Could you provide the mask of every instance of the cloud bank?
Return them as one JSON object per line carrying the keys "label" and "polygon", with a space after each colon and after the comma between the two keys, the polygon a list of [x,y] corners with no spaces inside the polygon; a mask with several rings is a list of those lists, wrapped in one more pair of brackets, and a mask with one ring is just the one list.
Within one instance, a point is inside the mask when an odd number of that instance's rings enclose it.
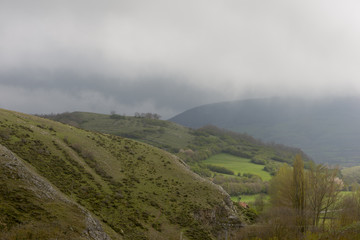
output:
{"label": "cloud bank", "polygon": [[136,112],[157,112],[165,118],[200,104],[254,97],[287,96],[321,97],[331,95],[358,95],[360,88],[358,65],[360,61],[360,14],[360,3],[354,0],[340,1],[293,1],[277,0],[273,1],[233,0],[217,1],[213,0],[177,1],[156,0],[110,1],[79,0],[46,1],[37,0],[31,1],[3,0],[0,9],[0,107],[31,113],[42,113],[72,111],[90,111],[108,113],[112,110],[130,115]]}

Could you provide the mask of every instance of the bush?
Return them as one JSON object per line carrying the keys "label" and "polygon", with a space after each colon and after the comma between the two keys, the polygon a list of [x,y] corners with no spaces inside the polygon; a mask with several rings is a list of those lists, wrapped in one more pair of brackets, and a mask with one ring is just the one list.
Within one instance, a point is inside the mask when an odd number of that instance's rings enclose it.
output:
{"label": "bush", "polygon": [[196,166],[192,166],[191,169],[194,172],[201,176],[206,177],[211,177],[212,175],[211,171],[207,168],[203,168],[198,166],[199,165],[194,165]]}
{"label": "bush", "polygon": [[212,165],[206,165],[206,167],[210,170],[214,172],[225,174],[232,175],[234,175],[234,172],[233,171],[228,169],[224,167]]}
{"label": "bush", "polygon": [[266,162],[264,169],[264,171],[266,171],[270,173],[270,175],[274,176],[277,172],[279,169],[281,165],[278,163],[271,161],[267,163]]}
{"label": "bush", "polygon": [[125,119],[125,116],[122,116],[118,114],[114,113],[113,112],[110,116],[111,119],[116,119],[117,120],[121,119]]}
{"label": "bush", "polygon": [[266,164],[266,160],[257,158],[258,157],[253,157],[252,159],[251,157],[251,162],[257,164],[261,165],[265,165]]}

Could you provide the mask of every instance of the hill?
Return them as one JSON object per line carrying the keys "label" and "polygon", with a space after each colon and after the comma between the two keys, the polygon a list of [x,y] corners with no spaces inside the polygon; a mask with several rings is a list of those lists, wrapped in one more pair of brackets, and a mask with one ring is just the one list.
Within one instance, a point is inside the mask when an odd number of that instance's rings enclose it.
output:
{"label": "hill", "polygon": [[310,161],[309,157],[299,149],[277,144],[266,144],[246,134],[237,133],[218,128],[214,126],[207,126],[197,129],[191,129],[169,121],[126,116],[98,114],[94,113],[75,112],[69,113],[46,115],[41,116],[43,117],[58,121],[88,130],[102,132],[135,139],[163,149],[177,155],[183,159],[189,164],[198,162],[220,153],[226,153],[245,158],[250,159],[255,163],[264,165],[270,162],[286,162],[291,164],[296,154],[301,154],[306,162]]}
{"label": "hill", "polygon": [[108,235],[104,232],[99,222],[85,209],[52,186],[49,182],[38,174],[27,164],[2,145],[0,145],[0,181],[1,185],[0,190],[0,214],[0,235],[1,239],[48,239],[52,238],[83,239],[109,239]]}
{"label": "hill", "polygon": [[347,165],[357,165],[360,161],[360,150],[357,145],[360,140],[360,98],[341,98],[314,100],[292,99],[272,98],[270,99],[254,99],[230,102],[216,103],[197,107],[184,112],[169,120],[192,128],[198,128],[210,124],[233,131],[247,133],[268,142],[274,142],[303,149],[309,155],[317,162]]}
{"label": "hill", "polygon": [[224,230],[224,224],[235,223],[235,227],[240,225],[241,220],[227,193],[210,182],[191,172],[187,166],[178,158],[164,151],[143,143],[116,136],[87,131],[42,118],[0,109],[0,142],[1,146],[0,183],[1,200],[0,213],[0,239],[48,239],[49,233],[61,239],[104,239],[108,237],[112,239],[179,239],[180,234],[189,239],[212,239]]}
{"label": "hill", "polygon": [[207,126],[197,129],[191,129],[184,127],[172,122],[154,119],[114,115],[116,114],[107,115],[92,113],[74,112],[72,113],[55,114],[43,116],[44,117],[90,130],[120,135],[130,137],[138,141],[142,141],[169,151],[181,158],[191,167],[191,170],[219,185],[232,196],[241,196],[245,194],[255,194],[267,192],[268,181],[284,163],[292,164],[296,154],[301,154],[308,168],[311,160],[299,149],[277,144],[266,144],[246,134],[237,133],[211,126]]}
{"label": "hill", "polygon": [[85,112],[71,112],[73,113],[68,113],[45,115],[40,116],[77,127],[93,131],[105,133],[138,140],[149,144],[172,152],[176,152],[188,144],[192,137],[189,128],[171,122],[141,117],[132,117],[113,114],[109,115]]}

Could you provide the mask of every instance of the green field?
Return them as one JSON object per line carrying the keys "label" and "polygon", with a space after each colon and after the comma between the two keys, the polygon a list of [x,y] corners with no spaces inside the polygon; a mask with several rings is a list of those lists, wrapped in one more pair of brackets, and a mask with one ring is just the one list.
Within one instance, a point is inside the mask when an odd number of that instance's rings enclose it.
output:
{"label": "green field", "polygon": [[250,173],[255,174],[261,177],[263,181],[268,181],[271,179],[271,175],[267,172],[263,170],[264,166],[265,165],[260,165],[252,163],[251,163],[250,159],[243,158],[227,154],[221,153],[223,154],[218,154],[210,157],[201,163],[214,165],[224,167],[228,169],[233,171],[236,175],[239,173],[243,174],[246,173]]}
{"label": "green field", "polygon": [[[238,202],[239,201],[239,197],[241,197],[240,200],[242,202],[249,203],[253,203],[256,199],[257,197],[261,195],[262,194],[255,194],[251,195],[245,195],[235,196],[231,197],[231,200],[235,202]],[[264,195],[264,200],[267,204],[269,202],[270,198],[270,196],[268,195]]]}

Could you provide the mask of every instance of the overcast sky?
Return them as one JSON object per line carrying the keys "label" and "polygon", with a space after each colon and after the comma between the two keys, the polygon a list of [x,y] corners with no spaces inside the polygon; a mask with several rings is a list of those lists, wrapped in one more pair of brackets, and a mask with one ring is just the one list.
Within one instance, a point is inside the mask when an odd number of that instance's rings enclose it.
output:
{"label": "overcast sky", "polygon": [[157,112],[165,119],[190,108],[207,103],[249,98],[277,96],[295,96],[314,97],[359,95],[360,88],[360,2],[356,0],[311,0],[307,1],[279,0],[132,0],[97,1],[91,0],[0,0],[0,107],[28,113],[57,113],[67,111],[86,111],[109,113],[113,110],[120,114],[132,115],[136,112]]}

